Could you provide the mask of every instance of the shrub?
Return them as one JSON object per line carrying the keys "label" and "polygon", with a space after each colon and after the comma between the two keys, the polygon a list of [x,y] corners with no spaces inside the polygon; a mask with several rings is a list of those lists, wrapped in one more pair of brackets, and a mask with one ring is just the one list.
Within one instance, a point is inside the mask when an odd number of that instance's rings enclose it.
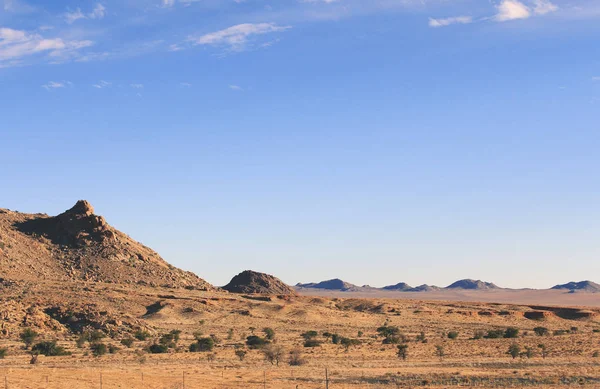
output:
{"label": "shrub", "polygon": [[525,350],[521,355],[529,359],[533,357],[534,356],[534,352],[532,348],[527,346],[526,345]]}
{"label": "shrub", "polygon": [[215,344],[213,339],[209,337],[204,337],[206,338],[201,338],[196,340],[196,342],[191,344],[189,348],[190,353],[191,352],[209,352],[213,350]]}
{"label": "shrub", "polygon": [[321,344],[322,343],[315,339],[306,339],[304,343],[304,347],[310,348],[315,347],[319,347]]}
{"label": "shrub", "polygon": [[289,365],[292,366],[299,366],[303,365],[307,362],[306,361],[302,356],[302,351],[299,349],[295,349],[291,351],[290,350]]}
{"label": "shrub", "polygon": [[436,345],[435,348],[435,355],[439,357],[441,361],[442,360],[445,355],[445,351],[444,346],[440,345]]}
{"label": "shrub", "polygon": [[131,348],[134,342],[134,339],[130,337],[129,337],[121,340],[121,344],[128,348]]}
{"label": "shrub", "polygon": [[593,359],[594,358],[598,358],[600,356],[600,352],[596,351],[592,354]]}
{"label": "shrub", "polygon": [[263,347],[269,343],[270,342],[265,339],[255,335],[251,335],[246,338],[246,345],[251,349],[259,349]]}
{"label": "shrub", "polygon": [[506,329],[504,333],[504,338],[517,338],[519,334],[519,329],[514,327],[510,327]]}
{"label": "shrub", "polygon": [[228,331],[227,339],[229,340],[233,339],[234,331],[231,327]]}
{"label": "shrub", "polygon": [[272,344],[265,346],[262,350],[262,351],[265,357],[265,359],[273,365],[279,366],[279,363],[284,354],[283,349],[281,346],[273,345]]}
{"label": "shrub", "polygon": [[310,330],[312,331],[308,331],[301,334],[302,337],[306,340],[312,339],[317,337],[318,335],[317,331],[316,331]]}
{"label": "shrub", "polygon": [[408,355],[408,345],[406,344],[401,344],[396,347],[398,348],[397,355],[398,357],[404,360],[406,360]]}
{"label": "shrub", "polygon": [[111,354],[116,354],[119,350],[120,352],[120,348],[114,345],[110,344],[109,344],[108,348],[108,352]]}
{"label": "shrub", "polygon": [[364,334],[363,331],[358,331],[357,335],[360,339],[361,336],[362,338]]}
{"label": "shrub", "polygon": [[541,351],[542,358],[544,358],[545,359],[547,355],[547,348],[545,344],[539,344],[538,347]]}
{"label": "shrub", "polygon": [[331,339],[333,344],[339,344],[342,338],[342,337],[337,334],[332,334]]}
{"label": "shrub", "polygon": [[38,333],[33,330],[30,328],[26,328],[26,329],[22,331],[20,335],[20,339],[25,343],[25,347],[28,348],[30,347],[38,336]]}
{"label": "shrub", "polygon": [[273,340],[275,337],[275,331],[271,328],[267,328],[269,327],[265,328],[264,327],[263,331],[266,337],[266,339],[271,340]]}
{"label": "shrub", "polygon": [[600,333],[600,329],[596,329],[598,328],[594,329],[591,331],[594,333]]}
{"label": "shrub", "polygon": [[138,340],[143,341],[147,340],[150,336],[150,333],[146,331],[144,331],[140,329],[141,330],[138,330],[134,333],[134,337]]}
{"label": "shrub", "polygon": [[449,339],[450,339],[454,340],[458,338],[459,334],[458,332],[454,331],[449,331],[447,335]]}
{"label": "shrub", "polygon": [[397,335],[400,332],[398,327],[385,325],[378,328],[377,329],[378,334],[383,337],[386,338]]}
{"label": "shrub", "polygon": [[472,339],[475,340],[483,339],[486,335],[484,331],[482,331],[478,330],[480,331],[475,331],[474,335]]}
{"label": "shrub", "polygon": [[427,341],[426,337],[425,332],[422,332],[418,335],[417,335],[416,339],[418,342],[427,343]]}
{"label": "shrub", "polygon": [[360,344],[361,342],[357,339],[345,338],[345,337],[340,340],[341,345],[345,348],[346,351],[348,351],[351,346],[355,346]]}
{"label": "shrub", "polygon": [[172,330],[172,331],[168,333],[161,336],[159,340],[160,344],[168,347],[169,348],[176,348],[177,343],[179,340],[181,331],[177,330]]}
{"label": "shrub", "polygon": [[536,333],[536,335],[540,336],[544,336],[549,334],[549,330],[545,327],[536,327],[532,330]]}
{"label": "shrub", "polygon": [[507,353],[514,359],[519,356],[521,351],[521,347],[518,344],[514,343],[511,345],[510,345],[508,350]]}
{"label": "shrub", "polygon": [[239,361],[243,361],[247,353],[247,351],[243,349],[240,348],[235,350],[235,355],[241,360]]}
{"label": "shrub", "polygon": [[90,346],[93,355],[97,357],[101,356],[106,354],[108,350],[106,345],[103,343],[92,343]]}
{"label": "shrub", "polygon": [[503,338],[505,333],[503,330],[489,330],[485,338],[490,339],[492,339]]}
{"label": "shrub", "polygon": [[553,335],[558,336],[565,335],[569,332],[566,330],[555,330],[553,333]]}
{"label": "shrub", "polygon": [[6,348],[0,348],[0,359],[4,359],[6,356],[8,352],[8,349]]}
{"label": "shrub", "polygon": [[157,354],[168,353],[169,347],[166,345],[162,344],[158,344],[154,343],[147,348],[147,351],[153,354]]}
{"label": "shrub", "polygon": [[57,345],[56,341],[46,341],[35,344],[32,348],[32,353],[44,355],[49,357],[52,356],[59,356],[69,355],[71,354],[65,351],[63,347]]}

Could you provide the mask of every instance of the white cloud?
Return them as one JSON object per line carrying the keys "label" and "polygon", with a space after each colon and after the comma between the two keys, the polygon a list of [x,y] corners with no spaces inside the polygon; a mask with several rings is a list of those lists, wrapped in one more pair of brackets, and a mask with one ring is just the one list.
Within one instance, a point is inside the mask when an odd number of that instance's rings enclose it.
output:
{"label": "white cloud", "polygon": [[337,2],[340,0],[300,0],[300,2],[305,3],[326,3],[328,4]]}
{"label": "white cloud", "polygon": [[236,91],[243,91],[243,88],[237,85],[229,85],[229,89]]}
{"label": "white cloud", "polygon": [[106,13],[106,9],[102,4],[98,3],[97,3],[92,12],[87,15],[91,19],[101,19],[105,17]]}
{"label": "white cloud", "polygon": [[600,76],[594,76],[593,78],[592,76],[592,81],[596,82],[600,82]]}
{"label": "white cloud", "polygon": [[143,89],[144,87],[144,85],[142,84],[130,84],[130,88],[131,87],[135,89]]}
{"label": "white cloud", "polygon": [[468,16],[460,16],[456,17],[453,17],[441,19],[429,18],[429,26],[434,28],[439,27],[443,27],[448,26],[454,24],[468,24],[473,22],[472,17]]}
{"label": "white cloud", "polygon": [[279,26],[273,23],[264,23],[252,24],[248,23],[233,26],[226,29],[203,35],[199,37],[190,37],[188,40],[197,45],[228,46],[235,51],[240,51],[244,49],[250,37],[254,35],[261,35],[284,31],[292,27],[289,26]]}
{"label": "white cloud", "polygon": [[548,13],[554,12],[558,10],[558,6],[552,3],[548,0],[534,0],[534,11],[535,13],[540,15],[544,15]]}
{"label": "white cloud", "polygon": [[74,11],[66,12],[64,16],[67,23],[71,24],[78,20],[83,19],[103,19],[106,15],[106,10],[105,6],[100,3],[97,3],[90,13],[84,14],[79,7]]}
{"label": "white cloud", "polygon": [[171,7],[175,4],[175,0],[162,0],[162,5],[165,7]]}
{"label": "white cloud", "polygon": [[78,50],[93,45],[93,42],[86,40],[64,40],[60,38],[54,38],[48,39],[37,33],[31,33],[21,30],[16,30],[8,28],[0,28],[0,66],[5,67],[10,66],[6,64],[21,64],[22,59],[38,55],[45,55],[46,59],[52,62],[60,62],[78,55]]}
{"label": "white cloud", "polygon": [[526,19],[531,16],[531,12],[529,8],[524,4],[517,0],[504,0],[497,6],[498,14],[493,18],[497,21],[502,22],[506,21],[522,19]]}
{"label": "white cloud", "polygon": [[73,85],[72,84],[72,83],[68,81],[59,81],[61,82],[54,81],[50,81],[46,84],[41,86],[44,88],[49,91],[49,90],[53,89],[64,88],[67,86]]}
{"label": "white cloud", "polygon": [[111,86],[112,84],[111,82],[103,81],[105,80],[100,80],[97,84],[91,85],[94,87],[98,89],[103,89]]}
{"label": "white cloud", "polygon": [[191,88],[192,86],[192,84],[187,82],[182,82],[181,81],[180,86],[187,88]]}

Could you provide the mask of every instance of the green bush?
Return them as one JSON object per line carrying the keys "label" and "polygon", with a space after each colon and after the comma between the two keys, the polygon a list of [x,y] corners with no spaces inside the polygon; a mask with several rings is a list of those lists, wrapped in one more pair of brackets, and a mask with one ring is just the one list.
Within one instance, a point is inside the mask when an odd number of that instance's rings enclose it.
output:
{"label": "green bush", "polygon": [[398,357],[404,360],[406,360],[408,356],[408,345],[406,344],[402,344],[397,346],[398,349],[397,354]]}
{"label": "green bush", "polygon": [[30,328],[26,328],[26,329],[22,331],[20,335],[20,339],[25,343],[26,348],[29,348],[33,343],[38,336],[38,333],[36,332]]}
{"label": "green bush", "polygon": [[119,350],[120,352],[120,348],[114,345],[110,344],[108,346],[108,352],[111,354],[116,354]]}
{"label": "green bush", "polygon": [[271,328],[264,328],[263,331],[266,337],[266,339],[271,340],[273,340],[275,337],[275,331]]}
{"label": "green bush", "polygon": [[361,342],[357,339],[345,338],[345,337],[341,339],[340,344],[348,351],[351,346],[355,346],[361,344]]}
{"label": "green bush", "polygon": [[98,357],[106,354],[108,350],[107,346],[103,343],[92,343],[90,346],[91,351],[94,356]]}
{"label": "green bush", "polygon": [[38,354],[44,355],[49,357],[52,356],[59,356],[70,355],[70,353],[66,351],[63,347],[57,345],[56,341],[46,341],[35,344],[32,348],[32,352]]}
{"label": "green bush", "polygon": [[196,340],[196,342],[191,344],[189,348],[190,353],[191,352],[209,352],[213,350],[215,344],[213,339],[209,337],[204,337],[206,338],[201,338]]}
{"label": "green bush", "polygon": [[251,349],[259,349],[270,343],[269,341],[265,339],[255,335],[252,335],[247,337],[246,341],[246,345]]}
{"label": "green bush", "polygon": [[315,339],[306,339],[304,343],[304,347],[308,348],[319,347],[321,344],[321,342]]}
{"label": "green bush", "polygon": [[515,343],[511,345],[510,345],[507,353],[514,359],[518,357],[519,356],[521,351],[521,347],[517,344]]}
{"label": "green bush", "polygon": [[137,330],[133,335],[137,340],[143,341],[147,340],[150,336],[150,333],[146,331],[144,331],[140,329],[141,330]]}
{"label": "green bush", "polygon": [[454,340],[458,338],[459,334],[458,332],[454,331],[450,331],[449,333],[448,331],[447,337],[450,339]]}
{"label": "green bush", "polygon": [[505,333],[503,330],[489,330],[486,335],[485,338],[490,339],[494,339],[503,338]]}
{"label": "green bush", "polygon": [[333,344],[339,344],[342,338],[342,337],[337,334],[332,334],[331,339]]}
{"label": "green bush", "polygon": [[306,340],[316,338],[318,335],[317,331],[315,331],[311,330],[303,333],[300,335]]}
{"label": "green bush", "polygon": [[0,359],[4,359],[6,356],[8,352],[8,349],[6,348],[0,348]]}
{"label": "green bush", "polygon": [[121,340],[121,344],[128,348],[131,348],[134,342],[134,339],[129,337]]}
{"label": "green bush", "polygon": [[247,353],[247,351],[243,349],[240,348],[235,350],[235,355],[241,360],[239,361],[243,361]]}
{"label": "green bush", "polygon": [[514,327],[510,327],[506,329],[504,333],[504,338],[517,338],[519,334],[519,329]]}
{"label": "green bush", "polygon": [[157,343],[150,345],[147,349],[147,351],[153,354],[157,354],[168,353],[169,347],[163,344],[155,344]]}
{"label": "green bush", "polygon": [[540,336],[544,336],[549,334],[549,330],[545,327],[543,327],[539,326],[541,327],[536,327],[532,330],[536,333],[536,335]]}

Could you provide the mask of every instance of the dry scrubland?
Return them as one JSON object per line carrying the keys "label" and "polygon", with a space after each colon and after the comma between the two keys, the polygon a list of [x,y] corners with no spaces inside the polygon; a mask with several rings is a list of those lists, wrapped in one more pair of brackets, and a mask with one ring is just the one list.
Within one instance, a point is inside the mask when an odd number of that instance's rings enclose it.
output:
{"label": "dry scrubland", "polygon": [[[432,302],[413,300],[324,298],[311,296],[246,296],[220,292],[126,286],[98,283],[37,283],[3,286],[1,317],[3,334],[0,347],[7,349],[6,357],[0,361],[0,385],[5,377],[8,388],[118,388],[264,388],[325,388],[325,368],[328,368],[331,388],[426,387],[442,388],[460,384],[481,387],[523,387],[554,388],[574,386],[600,387],[600,358],[594,357],[600,348],[600,323],[594,310],[563,309],[482,303]],[[37,364],[31,365],[29,351],[24,350],[19,335],[26,326],[34,326],[41,336],[34,341],[55,340],[73,355],[53,357],[40,356]],[[279,366],[266,362],[263,351],[249,349],[244,343],[251,334],[263,337],[266,326],[275,331],[274,343],[283,353]],[[89,342],[77,348],[78,332],[87,326],[101,328],[108,336],[98,342],[121,348],[115,353],[93,357]],[[385,344],[377,329],[385,325],[398,328],[408,347],[406,360],[397,357],[397,344]],[[143,350],[173,329],[182,331],[179,342],[166,354],[151,354]],[[505,330],[510,327],[519,328],[518,339],[471,339],[479,332],[486,335],[489,330]],[[218,342],[210,352],[189,352],[189,346],[195,341],[193,333],[198,337],[216,336]],[[324,331],[359,341],[347,349],[323,336]],[[145,341],[136,340],[129,349],[119,342],[140,330],[147,331],[151,336]],[[523,354],[528,346],[534,354],[513,359],[507,352],[512,344],[518,344]],[[50,306],[58,301],[66,314],[58,315],[46,309],[41,313],[31,306]],[[301,335],[308,331],[316,331],[318,347],[304,347],[305,340]],[[289,351],[301,350],[304,365],[289,366]],[[545,326],[551,334],[539,337],[532,329]],[[244,350],[248,353],[242,362],[236,355],[236,350]],[[546,345],[547,358],[542,358],[540,344]],[[24,317],[19,315],[23,306],[30,307]],[[436,346],[443,347],[444,356],[439,358]],[[449,339],[448,332],[458,332],[457,339]],[[553,335],[556,330],[564,334]]]}

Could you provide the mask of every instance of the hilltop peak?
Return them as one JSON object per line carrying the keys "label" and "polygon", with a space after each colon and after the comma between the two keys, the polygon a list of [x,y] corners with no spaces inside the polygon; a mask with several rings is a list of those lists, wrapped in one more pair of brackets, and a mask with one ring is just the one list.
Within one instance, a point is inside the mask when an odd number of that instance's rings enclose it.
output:
{"label": "hilltop peak", "polygon": [[476,290],[480,290],[499,289],[499,287],[492,283],[479,280],[468,279],[464,279],[455,282],[452,284],[446,287],[446,289],[455,289]]}
{"label": "hilltop peak", "polygon": [[600,284],[595,283],[591,281],[582,281],[578,282],[570,282],[566,284],[558,285],[550,288],[556,290],[564,290],[562,289],[573,291],[580,291],[591,292],[595,293],[600,292]]}
{"label": "hilltop peak", "polygon": [[70,209],[65,212],[66,213],[89,216],[94,214],[94,208],[91,204],[91,203],[86,200],[78,200],[74,206]]}

